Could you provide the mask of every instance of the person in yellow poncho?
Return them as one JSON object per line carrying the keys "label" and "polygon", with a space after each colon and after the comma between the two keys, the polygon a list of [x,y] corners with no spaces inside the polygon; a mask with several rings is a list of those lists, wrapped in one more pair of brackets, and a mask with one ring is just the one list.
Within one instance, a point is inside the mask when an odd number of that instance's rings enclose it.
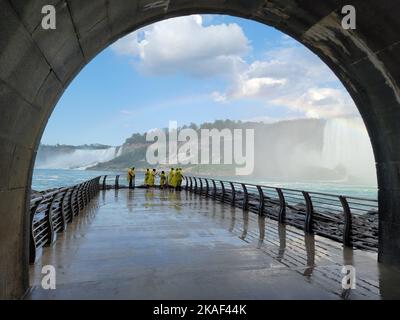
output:
{"label": "person in yellow poncho", "polygon": [[160,189],[164,189],[166,187],[166,183],[167,177],[165,171],[162,171],[160,175]]}
{"label": "person in yellow poncho", "polygon": [[145,173],[144,180],[144,184],[146,188],[147,186],[148,188],[149,184],[150,170],[148,169],[147,168]]}
{"label": "person in yellow poncho", "polygon": [[156,169],[153,169],[150,173],[149,175],[148,182],[149,187],[153,187],[155,184],[155,179],[157,172],[156,174]]}
{"label": "person in yellow poncho", "polygon": [[182,173],[180,168],[177,168],[175,174],[175,188],[176,190],[180,190],[180,188],[182,181]]}
{"label": "person in yellow poncho", "polygon": [[178,169],[175,169],[174,173],[171,179],[171,187],[174,189],[176,189],[177,185],[178,171]]}
{"label": "person in yellow poncho", "polygon": [[168,176],[168,185],[171,189],[173,186],[173,178],[175,174],[174,169],[175,168],[171,168],[171,169]]}
{"label": "person in yellow poncho", "polygon": [[129,184],[129,189],[133,189],[135,186],[135,167],[133,167],[128,169],[127,179]]}

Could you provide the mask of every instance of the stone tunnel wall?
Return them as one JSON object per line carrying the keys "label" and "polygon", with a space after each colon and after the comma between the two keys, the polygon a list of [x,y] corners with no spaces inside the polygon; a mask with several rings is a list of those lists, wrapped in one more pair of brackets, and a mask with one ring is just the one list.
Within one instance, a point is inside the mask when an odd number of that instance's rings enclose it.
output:
{"label": "stone tunnel wall", "polygon": [[[68,85],[85,65],[100,51],[122,36],[147,24],[171,17],[196,13],[224,13],[248,18],[273,26],[297,39],[317,54],[333,70],[349,91],[357,105],[368,129],[376,157],[379,187],[380,215],[380,260],[389,264],[400,265],[400,94],[399,86],[400,78],[400,21],[398,17],[400,2],[393,0],[268,0],[174,0],[168,1],[136,0],[0,0],[0,229],[0,297],[17,298],[22,296],[28,285],[28,228],[27,203],[29,196],[33,163],[41,136],[56,103]],[[341,9],[346,4],[353,4],[357,10],[357,29],[346,31],[340,27]],[[57,8],[57,30],[43,30],[41,26],[41,7],[52,3]]]}

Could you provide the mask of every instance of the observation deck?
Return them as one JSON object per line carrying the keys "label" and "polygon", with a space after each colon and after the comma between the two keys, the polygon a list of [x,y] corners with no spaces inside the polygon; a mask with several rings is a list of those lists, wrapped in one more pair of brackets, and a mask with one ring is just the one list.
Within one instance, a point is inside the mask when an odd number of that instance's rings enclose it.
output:
{"label": "observation deck", "polygon": [[[51,242],[38,249],[30,269],[31,289],[26,299],[375,299],[400,297],[399,275],[377,263],[377,254],[371,250],[354,249],[336,241],[279,221],[267,215],[258,214],[191,190],[189,186],[181,191],[137,188],[131,189],[115,187],[111,189],[97,179],[92,181],[92,186],[85,186],[91,193],[90,200],[86,204]],[[56,270],[56,290],[44,290],[41,286],[43,265],[53,265]],[[342,284],[343,275],[342,270],[344,265],[356,267],[356,289],[343,289]],[[65,197],[58,196],[59,207],[68,207],[68,189]]]}

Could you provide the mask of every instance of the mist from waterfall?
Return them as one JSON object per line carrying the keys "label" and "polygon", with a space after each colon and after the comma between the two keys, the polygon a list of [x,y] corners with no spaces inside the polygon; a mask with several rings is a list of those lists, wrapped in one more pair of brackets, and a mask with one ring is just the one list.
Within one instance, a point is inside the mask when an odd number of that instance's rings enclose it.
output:
{"label": "mist from waterfall", "polygon": [[48,157],[37,162],[35,167],[38,169],[74,169],[83,170],[89,167],[91,167],[101,162],[109,161],[122,154],[122,147],[111,147],[106,149],[77,149],[71,152],[66,153],[56,154],[54,156]]}
{"label": "mist from waterfall", "polygon": [[377,186],[374,156],[370,140],[362,118],[354,116],[328,119],[300,119],[280,122],[272,124],[264,129],[256,131],[255,152],[255,178],[267,181],[308,182],[330,182],[343,184]]}
{"label": "mist from waterfall", "polygon": [[[301,182],[329,182],[352,185],[367,185],[375,188],[377,183],[374,157],[369,137],[362,119],[356,116],[327,119],[300,119],[267,124],[259,123],[253,124],[255,132],[255,172],[248,179],[260,179],[264,181]],[[145,162],[143,150],[143,146],[139,144],[140,148],[136,145],[130,146],[99,148],[95,146],[91,148],[73,147],[45,147],[39,150],[36,165],[36,169],[85,169],[114,159],[122,155],[116,162],[115,168],[121,170],[128,166],[134,159]],[[218,170],[215,165],[204,166],[204,174],[208,174],[212,170]],[[201,149],[206,147],[201,145]]]}
{"label": "mist from waterfall", "polygon": [[350,181],[354,180],[358,182],[374,185],[377,184],[375,164],[374,156],[371,144],[365,125],[360,117],[344,117],[327,120],[324,131],[323,144],[321,159],[322,166],[329,169],[341,168],[345,170],[346,174],[345,180]]}

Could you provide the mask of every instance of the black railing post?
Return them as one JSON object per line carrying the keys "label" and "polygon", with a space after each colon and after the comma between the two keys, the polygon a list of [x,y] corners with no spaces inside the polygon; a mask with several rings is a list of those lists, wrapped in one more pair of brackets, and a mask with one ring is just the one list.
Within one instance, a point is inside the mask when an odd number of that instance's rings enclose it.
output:
{"label": "black railing post", "polygon": [[278,215],[278,219],[279,223],[285,223],[286,219],[286,203],[284,195],[282,189],[278,188],[276,188],[276,190],[278,194],[280,206],[279,214]]}
{"label": "black railing post", "polygon": [[100,190],[100,182],[101,176],[99,176],[96,180],[96,192],[99,192]]}
{"label": "black railing post", "polygon": [[257,186],[257,188],[259,195],[259,203],[258,214],[261,215],[259,216],[264,215],[264,206],[265,208],[264,199],[264,193],[261,186]]}
{"label": "black railing post", "polygon": [[351,247],[352,247],[352,216],[350,207],[346,197],[342,196],[339,196],[340,201],[343,209],[344,217],[343,241],[344,246]]}
{"label": "black railing post", "polygon": [[197,179],[196,177],[193,177],[194,181],[194,192],[197,193],[198,192],[198,188]]}
{"label": "black railing post", "polygon": [[306,233],[310,234],[313,233],[313,213],[314,213],[312,201],[310,196],[308,192],[304,192],[304,190],[302,193],[305,200],[306,206],[306,212],[304,229]]}
{"label": "black railing post", "polygon": [[217,190],[216,183],[214,179],[212,179],[213,189],[213,199],[215,199],[217,194]]}
{"label": "black railing post", "polygon": [[87,184],[86,182],[82,184],[82,209],[86,206],[87,200],[86,193],[87,195]]}
{"label": "black railing post", "polygon": [[244,195],[243,200],[243,210],[248,210],[248,201],[249,203],[248,195],[248,191],[246,186],[243,182],[241,185],[243,190]]}
{"label": "black railing post", "polygon": [[185,186],[184,188],[187,192],[188,188],[188,180],[187,176],[184,176],[183,178],[185,181]]}
{"label": "black railing post", "polygon": [[67,190],[65,190],[61,199],[61,203],[60,201],[61,206],[61,210],[62,222],[62,227],[60,231],[65,231],[66,229],[67,222],[66,220],[65,203],[64,203],[68,192],[68,188]]}
{"label": "black railing post", "polygon": [[79,197],[79,191],[80,185],[77,185],[75,190],[74,197],[74,205],[75,209],[74,213],[75,215],[79,215],[80,210]]}
{"label": "black railing post", "polygon": [[98,182],[97,178],[92,180],[93,190],[92,198],[94,198],[98,191]]}
{"label": "black railing post", "polygon": [[220,181],[220,183],[222,191],[221,201],[224,202],[225,194],[225,187],[223,181]]}
{"label": "black railing post", "polygon": [[231,201],[231,205],[234,206],[235,204],[235,198],[236,194],[234,185],[231,181],[230,184],[230,185],[232,192]]}
{"label": "black railing post", "polygon": [[91,189],[91,184],[89,180],[87,183],[86,191],[87,195],[87,202],[88,204],[91,200],[90,191],[91,193],[90,187]]}
{"label": "black railing post", "polygon": [[30,235],[29,254],[29,261],[31,264],[35,262],[36,258],[36,241],[34,231],[34,227],[33,223],[36,212],[43,200],[43,197],[42,199],[37,201],[31,208],[30,213],[31,214],[30,219]]}
{"label": "black railing post", "polygon": [[83,208],[82,197],[82,185],[81,183],[78,187],[76,197],[77,195],[77,201],[79,210],[78,213],[80,213]]}
{"label": "black railing post", "polygon": [[89,203],[92,200],[94,192],[94,187],[93,180],[90,180],[88,184],[89,186],[88,190],[89,198]]}
{"label": "black railing post", "polygon": [[54,242],[54,234],[53,215],[53,207],[58,194],[57,192],[56,194],[51,197],[53,197],[47,210],[46,222],[47,230],[47,241],[46,245],[49,246]]}
{"label": "black railing post", "polygon": [[102,190],[106,190],[106,183],[107,175],[105,175],[103,179],[102,186]]}
{"label": "black railing post", "polygon": [[92,182],[92,199],[94,198],[97,192],[97,186],[96,188],[97,182],[96,184],[96,179],[93,179]]}
{"label": "black railing post", "polygon": [[71,213],[70,218],[70,223],[73,219],[73,217],[75,213],[74,206],[74,193],[76,189],[76,186],[70,190],[70,196],[68,202],[68,206]]}
{"label": "black railing post", "polygon": [[115,189],[119,190],[117,189],[119,189],[119,181],[120,175],[116,175],[115,182]]}
{"label": "black railing post", "polygon": [[200,195],[204,194],[203,193],[203,185],[202,178],[199,178],[200,186]]}
{"label": "black railing post", "polygon": [[78,215],[81,209],[81,207],[79,201],[80,185],[77,185],[77,187],[75,191],[74,197],[74,201],[76,205],[77,210],[76,214]]}
{"label": "black railing post", "polygon": [[190,185],[189,189],[192,193],[193,189],[193,184],[192,177],[189,177],[190,181]]}
{"label": "black railing post", "polygon": [[207,178],[205,179],[206,183],[206,195],[208,198],[209,194],[209,183]]}
{"label": "black railing post", "polygon": [[83,201],[84,205],[82,206],[86,207],[89,202],[89,183],[87,182],[84,183],[84,189],[83,187],[84,193],[84,203]]}

